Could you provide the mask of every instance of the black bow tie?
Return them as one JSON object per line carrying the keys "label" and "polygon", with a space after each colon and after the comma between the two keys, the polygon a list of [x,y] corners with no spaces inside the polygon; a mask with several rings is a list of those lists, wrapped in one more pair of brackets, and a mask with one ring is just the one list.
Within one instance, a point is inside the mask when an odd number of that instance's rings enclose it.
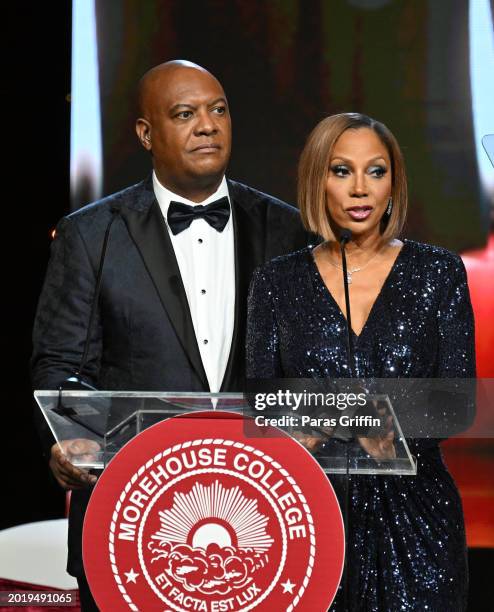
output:
{"label": "black bow tie", "polygon": [[222,232],[228,221],[230,214],[230,207],[228,197],[225,196],[205,206],[201,205],[193,206],[174,201],[171,201],[168,209],[167,218],[168,223],[173,234],[176,235],[189,227],[195,219],[202,218],[206,220],[210,226],[217,230],[218,232]]}

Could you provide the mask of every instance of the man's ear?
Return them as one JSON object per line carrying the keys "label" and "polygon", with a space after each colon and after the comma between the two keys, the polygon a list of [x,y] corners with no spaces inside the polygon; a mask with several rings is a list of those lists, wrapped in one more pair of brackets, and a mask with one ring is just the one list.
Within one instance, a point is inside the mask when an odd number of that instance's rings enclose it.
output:
{"label": "man's ear", "polygon": [[142,145],[147,151],[151,151],[152,146],[151,143],[151,125],[146,119],[142,118],[138,118],[136,122],[136,131],[138,138]]}

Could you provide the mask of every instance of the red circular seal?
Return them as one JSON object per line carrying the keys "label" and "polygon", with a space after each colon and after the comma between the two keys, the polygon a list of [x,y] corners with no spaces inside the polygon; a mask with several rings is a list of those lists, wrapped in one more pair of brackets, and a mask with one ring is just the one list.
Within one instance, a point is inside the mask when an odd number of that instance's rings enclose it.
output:
{"label": "red circular seal", "polygon": [[245,437],[242,418],[238,414],[222,412],[204,412],[166,420],[146,430],[127,444],[106,468],[94,489],[84,522],[83,545],[84,566],[93,595],[101,610],[152,610],[189,612],[286,611],[326,612],[334,598],[342,573],[344,554],[344,527],[338,503],[331,484],[315,460],[300,444],[276,430],[273,436],[263,427],[263,438]]}

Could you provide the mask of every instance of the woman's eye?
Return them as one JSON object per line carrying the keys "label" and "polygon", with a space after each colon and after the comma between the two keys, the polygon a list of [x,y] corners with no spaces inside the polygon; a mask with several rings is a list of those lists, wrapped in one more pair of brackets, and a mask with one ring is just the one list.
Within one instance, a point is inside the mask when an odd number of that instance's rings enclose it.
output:
{"label": "woman's eye", "polygon": [[372,175],[377,178],[381,178],[386,174],[387,170],[385,167],[381,166],[374,166],[370,168],[369,168],[368,172]]}
{"label": "woman's eye", "polygon": [[347,167],[343,165],[336,165],[331,167],[331,172],[335,175],[340,177],[344,177],[349,175],[349,171]]}

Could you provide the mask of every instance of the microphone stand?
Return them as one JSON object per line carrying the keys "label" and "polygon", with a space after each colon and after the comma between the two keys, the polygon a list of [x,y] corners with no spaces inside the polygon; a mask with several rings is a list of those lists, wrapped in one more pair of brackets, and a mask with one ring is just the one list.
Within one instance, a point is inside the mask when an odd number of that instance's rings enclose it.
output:
{"label": "microphone stand", "polygon": [[112,225],[115,220],[117,215],[119,212],[117,208],[112,206],[111,211],[112,215],[105,232],[102,248],[96,280],[95,291],[92,306],[88,323],[87,331],[83,354],[78,369],[74,374],[77,379],[84,384],[79,378],[82,374],[84,370],[88,356],[91,337],[93,331],[97,308],[99,304],[99,297],[101,289],[103,269]]}
{"label": "microphone stand", "polygon": [[56,410],[58,414],[62,415],[76,423],[82,425],[94,433],[100,434],[78,418],[72,409],[65,407],[63,401],[63,390],[83,390],[96,391],[95,387],[83,380],[82,376],[85,368],[88,357],[91,338],[94,328],[96,316],[96,311],[99,305],[99,299],[101,288],[103,271],[110,235],[111,228],[120,210],[115,206],[111,206],[111,218],[107,225],[103,241],[96,278],[95,289],[88,322],[83,352],[78,368],[66,379],[59,386],[58,406]]}
{"label": "microphone stand", "polygon": [[341,232],[340,241],[340,249],[342,260],[343,281],[344,285],[345,305],[347,325],[347,354],[349,373],[349,378],[353,378],[354,362],[353,343],[351,333],[352,329],[349,290],[346,255],[346,245],[351,238],[351,231],[347,229],[343,229]]}
{"label": "microphone stand", "polygon": [[[345,299],[345,304],[347,327],[347,356],[348,362],[349,378],[353,378],[354,367],[354,362],[353,343],[351,334],[352,330],[350,305],[346,255],[346,244],[351,240],[352,234],[349,229],[343,228],[340,234],[340,249],[342,260],[342,268]],[[345,448],[346,452],[346,468],[344,494],[344,514],[346,518],[345,527],[346,550],[348,551],[349,529],[350,518],[349,513],[350,502],[349,485],[349,470],[350,466],[349,447],[348,443],[352,440],[352,436],[346,442]],[[348,554],[345,554],[343,596],[344,594],[344,609],[349,610],[349,590],[348,567]]]}

